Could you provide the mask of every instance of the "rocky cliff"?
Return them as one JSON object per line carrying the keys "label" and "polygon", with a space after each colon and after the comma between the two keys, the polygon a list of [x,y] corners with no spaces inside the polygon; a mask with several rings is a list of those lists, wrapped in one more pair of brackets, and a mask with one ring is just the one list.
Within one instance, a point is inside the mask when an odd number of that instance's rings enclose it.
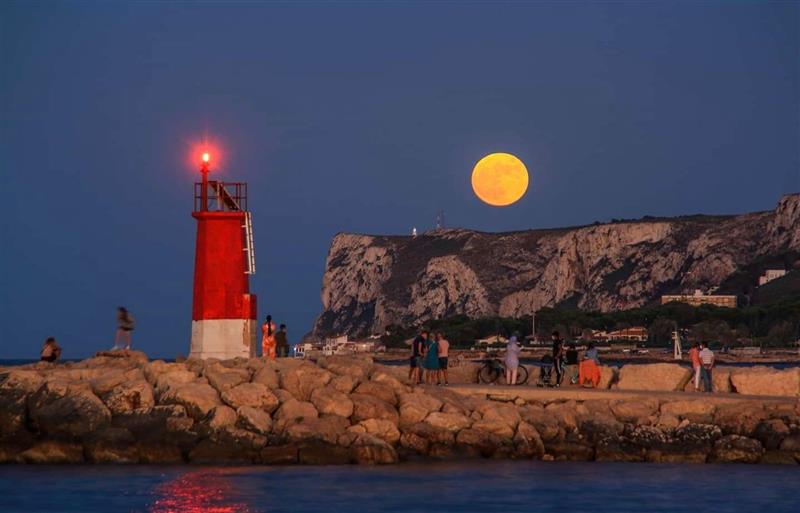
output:
{"label": "rocky cliff", "polygon": [[800,193],[783,197],[775,210],[734,216],[696,216],[672,218],[649,218],[572,228],[490,233],[459,229],[434,230],[419,236],[376,236],[341,233],[335,237],[328,254],[321,295],[324,310],[315,323],[315,334],[351,334],[379,332],[390,324],[416,324],[432,318],[454,315],[519,317],[545,306],[568,306],[605,311],[642,306],[658,300],[661,295],[718,287],[720,292],[744,294],[755,284],[757,275],[767,267],[795,265],[800,257]]}

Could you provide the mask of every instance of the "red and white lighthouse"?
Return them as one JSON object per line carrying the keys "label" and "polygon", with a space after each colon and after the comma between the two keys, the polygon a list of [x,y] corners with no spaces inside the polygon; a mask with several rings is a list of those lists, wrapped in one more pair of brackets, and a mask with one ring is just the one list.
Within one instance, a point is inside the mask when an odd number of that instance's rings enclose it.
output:
{"label": "red and white lighthouse", "polygon": [[247,183],[223,182],[208,179],[211,157],[208,153],[203,153],[201,171],[202,181],[195,184],[194,210],[192,215],[197,221],[197,230],[194,281],[191,348],[189,357],[225,359],[256,356],[257,303],[256,296],[249,293],[249,275],[255,272],[251,215],[247,208]]}

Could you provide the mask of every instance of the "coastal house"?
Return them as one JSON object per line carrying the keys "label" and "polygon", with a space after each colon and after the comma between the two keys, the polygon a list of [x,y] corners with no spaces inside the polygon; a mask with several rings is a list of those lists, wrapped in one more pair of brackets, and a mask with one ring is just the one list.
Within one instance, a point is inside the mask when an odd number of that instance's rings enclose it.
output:
{"label": "coastal house", "polygon": [[699,289],[692,294],[672,295],[663,295],[661,298],[661,304],[667,304],[671,302],[680,302],[696,306],[707,304],[721,307],[736,308],[737,304],[737,297],[734,295],[721,295],[705,294]]}
{"label": "coastal house", "polygon": [[787,271],[783,269],[768,269],[770,270],[765,270],[764,274],[759,277],[758,281],[758,285],[762,286],[774,280],[782,277],[786,275]]}
{"label": "coastal house", "polygon": [[590,339],[595,342],[626,341],[639,342],[643,342],[647,341],[649,336],[647,328],[638,326],[611,331],[595,330],[588,330],[590,333]]}

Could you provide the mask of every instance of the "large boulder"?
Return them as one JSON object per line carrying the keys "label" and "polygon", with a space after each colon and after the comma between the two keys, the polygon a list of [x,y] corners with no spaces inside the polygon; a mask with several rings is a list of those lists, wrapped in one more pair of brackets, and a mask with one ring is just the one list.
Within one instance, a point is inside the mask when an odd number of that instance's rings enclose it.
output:
{"label": "large boulder", "polygon": [[[405,384],[401,379],[393,375],[387,371],[387,367],[383,366],[377,366],[376,370],[373,370],[371,377],[371,381],[388,385],[398,395],[408,392],[410,387]],[[407,378],[403,377],[404,381]]]}
{"label": "large boulder", "polygon": [[26,406],[27,398],[35,393],[40,388],[44,381],[38,372],[23,370],[11,370],[0,385],[0,441],[16,438],[27,434],[25,427],[27,412]]}
{"label": "large boulder", "polygon": [[422,421],[427,417],[429,413],[440,410],[443,404],[439,399],[418,390],[413,393],[404,393],[399,396],[400,410],[400,420],[402,424],[409,425]]}
{"label": "large boulder", "polygon": [[267,385],[260,383],[242,383],[221,392],[221,397],[222,401],[235,409],[246,406],[262,409],[270,414],[276,410],[279,405],[279,401],[275,394],[269,389]]}
{"label": "large boulder", "polygon": [[394,389],[390,385],[383,383],[372,381],[365,381],[356,387],[355,392],[356,393],[374,396],[381,400],[394,406],[397,406],[397,398]]}
{"label": "large boulder", "polygon": [[358,384],[358,382],[353,376],[347,375],[335,376],[330,382],[329,386],[335,390],[347,394],[351,393]]}
{"label": "large boulder", "polygon": [[142,414],[144,415],[149,413],[155,405],[155,401],[152,386],[142,377],[142,379],[118,384],[104,396],[104,402],[113,415]]}
{"label": "large boulder", "polygon": [[120,428],[105,428],[93,434],[84,446],[84,452],[87,461],[91,463],[137,463],[139,460],[139,453],[133,435],[128,430]]}
{"label": "large boulder", "polygon": [[383,439],[367,434],[361,434],[350,447],[352,457],[355,462],[361,464],[391,464],[398,462],[398,455],[394,448]]}
{"label": "large boulder", "polygon": [[304,419],[300,422],[289,424],[284,432],[290,440],[299,441],[318,440],[333,445],[337,443],[340,435],[344,433],[347,428],[351,426],[348,419],[334,415],[314,418],[309,417]]}
{"label": "large boulder", "polygon": [[466,428],[457,433],[456,440],[457,444],[471,450],[478,455],[485,457],[492,457],[504,443],[504,437],[507,444],[508,442],[507,437],[497,435],[490,431],[474,428]]}
{"label": "large boulder", "polygon": [[628,400],[611,401],[609,404],[611,411],[618,421],[625,423],[644,424],[650,423],[648,419],[658,411],[659,405],[658,400],[651,399],[642,401]]}
{"label": "large boulder", "polygon": [[236,425],[237,417],[237,413],[231,407],[223,405],[218,405],[212,409],[208,421],[208,426],[212,429],[219,430]]}
{"label": "large boulder", "polygon": [[331,373],[312,364],[306,363],[280,372],[280,387],[288,391],[295,397],[303,401],[308,401],[313,391],[318,388],[323,388],[330,382],[333,377]]}
{"label": "large boulder", "polygon": [[688,419],[691,423],[706,424],[712,424],[715,410],[715,405],[700,398],[697,399],[669,402],[661,405],[660,411],[662,415],[672,415],[680,419]]}
{"label": "large boulder", "polygon": [[509,427],[513,433],[521,419],[519,411],[517,407],[508,403],[500,403],[493,401],[480,404],[476,409],[482,416],[482,420],[497,422],[505,425]]}
{"label": "large boulder", "polygon": [[233,368],[227,367],[219,363],[207,364],[204,370],[203,375],[207,378],[209,383],[220,393],[242,384],[250,381],[250,371],[244,368]]}
{"label": "large boulder", "polygon": [[782,396],[800,396],[800,368],[795,368],[780,370],[769,367],[758,366],[747,368],[735,368],[730,375],[730,380],[734,389],[740,394],[751,395]]}
{"label": "large boulder", "polygon": [[200,382],[192,382],[183,384],[169,389],[161,398],[162,402],[168,404],[175,404],[182,405],[186,410],[189,416],[196,420],[201,420],[215,407],[221,404],[218,392],[215,388],[208,384]]}
{"label": "large boulder", "polygon": [[336,415],[341,417],[348,418],[353,414],[354,408],[353,403],[346,394],[330,387],[325,387],[316,389],[311,393],[310,401],[321,414],[325,414]]}
{"label": "large boulder", "polygon": [[648,390],[667,391],[678,390],[690,377],[692,372],[690,368],[671,363],[658,363],[656,364],[631,364],[623,366],[620,370],[617,388],[624,390]]}
{"label": "large boulder", "polygon": [[395,424],[390,421],[383,419],[368,419],[362,421],[351,429],[358,427],[363,428],[364,432],[377,437],[391,444],[394,444],[398,442],[400,438],[400,432]]}
{"label": "large boulder", "polygon": [[236,425],[241,428],[246,430],[255,432],[264,435],[268,435],[272,427],[272,419],[264,410],[248,406],[242,406],[237,411],[237,420]]}
{"label": "large boulder", "polygon": [[540,459],[543,455],[545,450],[543,442],[540,435],[533,426],[523,421],[518,424],[516,435],[515,433],[513,440],[516,448],[516,452],[520,457],[527,458],[533,458]]}
{"label": "large boulder", "polygon": [[711,455],[712,461],[728,463],[756,463],[760,460],[763,453],[763,449],[761,443],[757,440],[736,435],[727,435],[716,441]]}
{"label": "large boulder", "polygon": [[18,455],[18,461],[24,463],[49,464],[59,464],[70,463],[68,464],[82,463],[84,459],[84,451],[80,444],[51,440],[47,440],[38,443],[32,447],[24,451]]}
{"label": "large boulder", "polygon": [[460,413],[431,412],[424,421],[434,427],[446,430],[455,433],[468,428],[472,425],[472,421],[466,416]]}
{"label": "large boulder", "polygon": [[279,377],[274,366],[270,365],[265,365],[253,373],[252,383],[259,383],[265,385],[272,390],[279,388]]}
{"label": "large boulder", "polygon": [[714,415],[714,424],[718,425],[725,434],[736,434],[744,436],[751,436],[759,424],[764,420],[769,419],[769,414],[764,408],[763,404],[753,401],[746,401],[728,404],[719,404]]}
{"label": "large boulder", "polygon": [[312,403],[303,401],[299,401],[296,399],[289,399],[281,404],[274,416],[274,431],[283,432],[287,426],[295,423],[299,423],[319,416],[318,412]]}
{"label": "large boulder", "polygon": [[557,440],[563,436],[564,430],[560,427],[559,422],[553,415],[545,411],[543,407],[532,405],[528,405],[521,408],[520,412],[523,420],[533,426],[540,435],[543,440],[547,442]]}
{"label": "large boulder", "polygon": [[91,380],[90,384],[94,393],[100,397],[102,397],[109,393],[115,388],[126,383],[137,381],[145,381],[145,376],[141,369],[135,368],[133,369],[111,369],[106,373]]}
{"label": "large boulder", "polygon": [[399,424],[399,415],[396,409],[390,404],[374,396],[364,394],[354,393],[350,396],[354,406],[352,418],[354,422],[358,422],[373,418],[383,419],[391,421],[395,424]]}
{"label": "large boulder", "polygon": [[28,408],[31,420],[36,430],[48,435],[58,434],[73,436],[82,436],[92,432],[108,424],[111,419],[111,412],[92,391],[88,383],[66,383],[62,381],[48,381],[33,395],[28,398]]}
{"label": "large boulder", "polygon": [[319,365],[323,368],[337,375],[347,375],[352,377],[357,382],[361,382],[367,380],[371,372],[372,364],[370,360],[361,358],[344,356],[329,356],[319,360]]}

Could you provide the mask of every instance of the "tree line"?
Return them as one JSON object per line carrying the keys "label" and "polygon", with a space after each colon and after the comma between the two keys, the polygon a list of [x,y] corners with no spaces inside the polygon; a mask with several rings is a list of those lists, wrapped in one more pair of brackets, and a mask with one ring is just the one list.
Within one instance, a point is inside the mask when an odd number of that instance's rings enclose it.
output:
{"label": "tree line", "polygon": [[[793,345],[800,337],[800,297],[783,300],[769,305],[728,308],[709,305],[694,306],[679,302],[610,312],[603,312],[556,308],[542,308],[535,314],[537,337],[546,340],[552,331],[557,330],[567,339],[587,338],[587,330],[611,331],[636,326],[648,327],[650,345],[667,345],[671,343],[673,329],[687,330],[690,340],[707,342],[730,346],[755,345],[775,347]],[[465,314],[427,321],[420,326],[388,326],[381,340],[389,347],[398,347],[422,328],[442,332],[456,346],[471,346],[475,340],[499,335],[506,337],[516,334],[522,338],[532,335],[532,319],[530,315],[518,318],[496,317],[468,318]]]}

